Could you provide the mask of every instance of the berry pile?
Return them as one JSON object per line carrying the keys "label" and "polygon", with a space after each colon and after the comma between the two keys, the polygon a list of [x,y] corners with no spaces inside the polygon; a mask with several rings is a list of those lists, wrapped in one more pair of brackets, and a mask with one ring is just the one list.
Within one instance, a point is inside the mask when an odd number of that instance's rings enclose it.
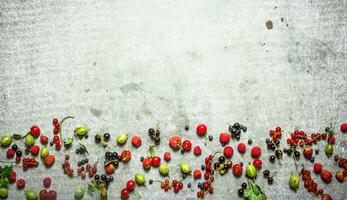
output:
{"label": "berry pile", "polygon": [[22,162],[23,171],[27,171],[30,168],[38,167],[39,163],[35,158],[24,158],[23,157]]}
{"label": "berry pile", "polygon": [[97,185],[103,184],[107,190],[107,187],[108,189],[110,183],[114,181],[114,176],[108,176],[105,174],[98,175],[100,174],[95,174],[94,177],[95,182],[96,180]]}
{"label": "berry pile", "polygon": [[182,181],[175,180],[175,179],[171,181],[171,185],[170,186],[170,181],[169,179],[165,179],[162,183],[161,181],[160,187],[165,191],[167,191],[173,188],[174,192],[177,193],[184,188],[182,187],[184,186]]}
{"label": "berry pile", "polygon": [[105,173],[108,174],[112,174],[114,173],[115,169],[117,169],[119,165],[120,157],[117,152],[113,152],[107,151],[105,154],[105,160],[104,165]]}
{"label": "berry pile", "polygon": [[268,170],[264,170],[263,173],[264,178],[266,178],[269,185],[270,184],[271,185],[273,183],[274,179],[273,178],[273,174],[271,177],[271,172]]}
{"label": "berry pile", "polygon": [[148,134],[150,138],[155,144],[155,145],[159,145],[161,141],[160,136],[160,131],[159,124],[157,124],[155,128],[152,128],[148,129]]}
{"label": "berry pile", "polygon": [[126,200],[129,199],[129,196],[131,192],[135,190],[136,184],[137,183],[133,180],[129,180],[126,184],[126,187],[121,190],[121,198],[122,200]]}
{"label": "berry pile", "polygon": [[319,188],[318,190],[318,184],[312,179],[311,175],[310,170],[303,168],[302,167],[301,174],[302,179],[304,182],[304,186],[307,190],[307,192],[315,194],[318,196],[319,195],[323,195],[324,191],[322,188]]}
{"label": "berry pile", "polygon": [[229,131],[231,134],[232,138],[235,138],[236,140],[240,140],[241,136],[241,132],[245,132],[247,131],[247,127],[237,122],[232,125],[229,125]]}
{"label": "berry pile", "polygon": [[[205,181],[203,182],[199,182],[198,184],[198,188],[200,189],[196,194],[198,198],[203,198],[205,195],[205,193],[213,193],[214,187],[213,189],[212,182],[214,182],[214,177],[215,169],[213,168],[216,168],[216,170],[219,170],[220,174],[225,174],[227,170],[224,169],[225,157],[223,156],[221,156],[219,161],[223,161],[215,165],[213,163],[214,156],[212,155],[208,155],[210,156],[205,157],[205,164],[201,166],[201,170],[204,171],[204,177]],[[198,174],[198,171],[196,171],[195,178],[201,177],[202,176]],[[225,165],[225,166],[229,166],[227,165]],[[218,164],[218,168],[217,166]]]}

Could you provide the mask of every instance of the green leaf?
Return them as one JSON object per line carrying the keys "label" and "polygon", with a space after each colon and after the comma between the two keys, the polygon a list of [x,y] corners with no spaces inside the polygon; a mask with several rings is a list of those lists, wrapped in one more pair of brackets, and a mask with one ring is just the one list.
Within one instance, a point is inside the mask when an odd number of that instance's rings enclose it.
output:
{"label": "green leaf", "polygon": [[154,157],[155,155],[155,150],[154,146],[150,146],[147,153],[147,157],[150,158]]}
{"label": "green leaf", "polygon": [[90,193],[95,192],[95,188],[94,184],[90,183],[88,183],[88,188],[87,188],[89,193],[90,192],[92,192]]}
{"label": "green leaf", "polygon": [[8,178],[4,178],[0,179],[0,186],[3,187],[7,187],[7,186],[9,182]]}
{"label": "green leaf", "polygon": [[12,171],[12,167],[8,166],[4,167],[1,171],[1,173],[3,178],[8,178],[10,174]]}

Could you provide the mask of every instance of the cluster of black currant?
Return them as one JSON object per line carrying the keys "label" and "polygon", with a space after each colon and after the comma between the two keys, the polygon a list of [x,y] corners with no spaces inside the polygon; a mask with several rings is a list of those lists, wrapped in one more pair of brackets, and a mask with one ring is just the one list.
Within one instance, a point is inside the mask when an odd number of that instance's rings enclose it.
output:
{"label": "cluster of black currant", "polygon": [[79,167],[83,165],[88,163],[89,162],[88,158],[84,158],[86,159],[83,159],[77,162],[79,163],[77,163],[78,167]]}
{"label": "cluster of black currant", "polygon": [[269,160],[272,164],[273,163],[276,161],[276,157],[279,160],[281,160],[283,156],[283,154],[282,150],[279,149],[280,144],[280,140],[278,140],[274,141],[269,138],[266,139],[266,144],[268,149],[274,151],[275,155],[270,155]]}
{"label": "cluster of black currant", "polygon": [[95,136],[95,141],[98,145],[100,143],[105,147],[106,147],[108,142],[110,139],[111,135],[108,133],[104,133],[103,135],[97,134]]}
{"label": "cluster of black currant", "polygon": [[244,190],[247,189],[247,182],[246,184],[245,182],[241,184],[241,187],[238,191],[238,193],[239,197],[243,197],[244,195]]}
{"label": "cluster of black currant", "polygon": [[161,141],[160,137],[160,133],[159,124],[157,124],[156,128],[151,128],[148,130],[148,134],[151,139],[155,144],[156,145],[158,146],[159,145]]}
{"label": "cluster of black currant", "polygon": [[263,173],[264,178],[266,178],[269,185],[270,184],[271,185],[273,183],[274,179],[273,178],[273,174],[272,176],[269,170],[264,170]]}
{"label": "cluster of black currant", "polygon": [[110,163],[110,161],[114,161],[112,163],[116,165],[117,166],[118,166],[120,158],[119,154],[116,152],[112,152],[108,151],[106,152],[105,153],[105,164],[108,163]]}
{"label": "cluster of black currant", "polygon": [[96,174],[94,177],[95,182],[96,180],[97,185],[101,185],[99,184],[104,183],[105,188],[107,189],[110,183],[114,181],[114,176],[108,176],[105,174],[101,174],[103,175]]}
{"label": "cluster of black currant", "polygon": [[237,122],[232,125],[229,124],[229,131],[231,134],[232,138],[234,138],[239,141],[241,136],[241,132],[245,132],[247,131],[247,127],[246,126],[241,124]]}

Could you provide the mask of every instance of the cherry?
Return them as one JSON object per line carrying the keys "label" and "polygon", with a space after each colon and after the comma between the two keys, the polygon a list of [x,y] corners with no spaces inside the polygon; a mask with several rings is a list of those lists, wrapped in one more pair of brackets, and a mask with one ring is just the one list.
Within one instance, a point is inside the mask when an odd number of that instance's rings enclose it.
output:
{"label": "cherry", "polygon": [[49,139],[48,138],[47,136],[43,135],[41,135],[40,138],[40,142],[45,145],[46,144],[47,144]]}
{"label": "cherry", "polygon": [[142,165],[143,163],[143,168],[147,170],[151,167],[151,159],[147,158],[144,158],[143,162]]}
{"label": "cherry", "polygon": [[32,154],[32,155],[37,156],[38,155],[40,151],[40,147],[37,145],[33,145],[35,146],[32,146],[30,150]]}
{"label": "cherry", "polygon": [[347,133],[347,122],[343,123],[340,125],[340,131],[343,133]]}
{"label": "cherry", "polygon": [[141,138],[138,136],[133,136],[131,140],[132,145],[136,148],[140,147],[142,142]]}
{"label": "cherry", "polygon": [[257,168],[258,168],[258,169],[262,167],[262,161],[258,159],[256,159],[253,161],[253,165]]}
{"label": "cherry", "polygon": [[130,191],[134,190],[134,189],[136,185],[135,181],[133,180],[129,180],[126,184],[126,188]]}
{"label": "cherry", "polygon": [[239,177],[237,176],[241,176],[243,169],[241,165],[239,164],[235,164],[232,168],[232,169],[234,176]]}
{"label": "cherry", "polygon": [[196,128],[196,133],[200,136],[205,136],[207,132],[207,126],[204,124],[199,124]]}
{"label": "cherry", "polygon": [[23,179],[18,179],[16,183],[17,184],[17,188],[19,189],[23,189],[25,186],[25,180]]}
{"label": "cherry", "polygon": [[40,134],[40,129],[37,125],[33,125],[30,130],[30,132],[34,137],[38,137]]}
{"label": "cherry", "polygon": [[127,188],[123,188],[121,191],[121,199],[126,200],[129,198],[129,194],[130,192]]}

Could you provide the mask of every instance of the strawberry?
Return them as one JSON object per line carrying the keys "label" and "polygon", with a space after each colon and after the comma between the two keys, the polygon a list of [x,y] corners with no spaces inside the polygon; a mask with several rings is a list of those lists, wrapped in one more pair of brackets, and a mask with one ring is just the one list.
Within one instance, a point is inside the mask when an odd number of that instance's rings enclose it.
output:
{"label": "strawberry", "polygon": [[323,168],[322,164],[318,163],[314,163],[313,167],[313,171],[317,174],[320,174],[322,170],[322,166]]}
{"label": "strawberry", "polygon": [[332,178],[332,173],[326,169],[322,169],[321,173],[320,176],[321,174],[321,179],[326,183],[330,183]]}
{"label": "strawberry", "polygon": [[335,178],[341,183],[345,182],[344,181],[344,179],[345,177],[343,172],[336,172]]}
{"label": "strawberry", "polygon": [[219,137],[220,143],[221,141],[222,146],[224,146],[230,142],[230,138],[231,138],[229,134],[225,133],[220,133]]}

